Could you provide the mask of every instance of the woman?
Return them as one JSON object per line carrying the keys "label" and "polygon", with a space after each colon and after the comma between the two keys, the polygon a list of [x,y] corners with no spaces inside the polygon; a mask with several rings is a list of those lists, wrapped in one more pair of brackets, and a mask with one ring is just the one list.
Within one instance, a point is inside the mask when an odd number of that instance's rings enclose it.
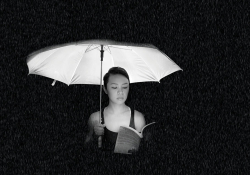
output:
{"label": "woman", "polygon": [[130,82],[129,77],[125,69],[118,67],[114,67],[109,69],[108,73],[105,74],[104,78],[104,84],[103,91],[107,94],[109,98],[109,102],[108,106],[102,109],[102,124],[99,123],[99,111],[96,112],[90,115],[88,122],[89,133],[86,138],[85,143],[89,142],[89,141],[93,140],[93,132],[97,136],[104,135],[104,141],[110,145],[114,146],[120,126],[129,126],[135,129],[139,132],[141,132],[141,130],[145,125],[145,119],[142,113],[136,110],[130,109],[131,108],[124,103],[127,99],[129,91],[129,86]]}

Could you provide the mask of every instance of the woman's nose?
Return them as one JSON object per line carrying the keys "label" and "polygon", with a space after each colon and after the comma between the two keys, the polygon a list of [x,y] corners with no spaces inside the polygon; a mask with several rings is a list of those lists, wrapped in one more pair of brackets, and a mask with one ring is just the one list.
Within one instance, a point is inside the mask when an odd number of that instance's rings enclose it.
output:
{"label": "woman's nose", "polygon": [[123,92],[123,90],[122,89],[118,89],[118,94],[124,93]]}

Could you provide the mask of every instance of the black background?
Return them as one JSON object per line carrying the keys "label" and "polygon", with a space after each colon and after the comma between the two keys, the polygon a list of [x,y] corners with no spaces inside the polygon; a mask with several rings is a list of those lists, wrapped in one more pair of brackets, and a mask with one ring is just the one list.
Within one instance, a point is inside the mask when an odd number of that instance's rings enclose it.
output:
{"label": "black background", "polygon": [[[47,172],[58,174],[123,174],[148,174],[243,174],[249,171],[249,127],[249,78],[247,78],[249,53],[249,3],[245,1],[187,1],[183,0],[169,1],[108,1],[53,0],[47,1],[9,1],[5,0],[0,2],[1,20],[0,34],[1,70],[1,112],[0,119],[1,151],[0,168],[1,174],[41,174]],[[83,144],[86,131],[86,123],[90,114],[99,110],[99,86],[83,85],[68,85],[58,82],[51,87],[52,79],[36,75],[28,75],[28,68],[26,62],[28,55],[37,50],[50,46],[89,39],[106,39],[124,42],[145,43],[153,44],[166,54],[183,69],[163,78],[160,83],[153,82],[131,84],[130,91],[136,109],[145,114],[147,122],[156,121],[156,135],[146,150],[142,150],[137,156],[103,153],[95,147],[90,149],[84,148]],[[107,104],[107,98],[103,97],[103,105]]]}

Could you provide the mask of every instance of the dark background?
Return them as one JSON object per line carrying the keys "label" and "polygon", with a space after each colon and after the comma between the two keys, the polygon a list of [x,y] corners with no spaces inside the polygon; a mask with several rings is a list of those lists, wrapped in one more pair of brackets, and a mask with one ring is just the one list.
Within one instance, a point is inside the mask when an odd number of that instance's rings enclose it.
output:
{"label": "dark background", "polygon": [[[43,1],[9,1],[5,0],[0,2],[1,22],[0,32],[1,72],[1,98],[0,133],[1,139],[0,168],[1,174],[41,174],[47,172],[55,174],[123,174],[148,174],[244,174],[249,171],[249,106],[249,79],[246,75],[250,68],[246,61],[249,57],[249,3],[245,1],[192,1],[180,0],[163,2],[157,1],[114,1],[109,3],[102,1],[59,0]],[[86,123],[90,114],[99,110],[99,86],[83,85],[68,85],[58,82],[54,87],[50,84],[54,81],[48,78],[34,75],[28,75],[28,68],[26,62],[27,56],[37,50],[49,46],[90,39],[106,39],[124,42],[145,43],[153,44],[165,53],[181,67],[184,71],[178,71],[162,79],[160,83],[141,83],[131,84],[130,92],[136,109],[145,114],[147,122],[156,121],[155,136],[146,149],[142,150],[137,156],[103,153],[95,147],[87,149],[83,147],[84,138],[86,133]],[[104,96],[103,105],[108,104]]]}

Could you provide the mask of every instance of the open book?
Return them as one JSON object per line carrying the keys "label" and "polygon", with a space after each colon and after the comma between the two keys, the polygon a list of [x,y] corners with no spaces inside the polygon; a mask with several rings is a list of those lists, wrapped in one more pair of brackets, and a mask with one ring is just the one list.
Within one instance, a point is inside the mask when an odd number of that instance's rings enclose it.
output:
{"label": "open book", "polygon": [[156,123],[154,122],[148,124],[143,127],[141,132],[140,133],[136,130],[130,127],[128,127],[120,126],[119,132],[118,133],[116,142],[115,146],[114,153],[131,154],[132,154],[132,151],[138,151],[141,139],[143,138],[143,133],[145,133],[144,129],[146,129],[147,130],[149,125]]}

